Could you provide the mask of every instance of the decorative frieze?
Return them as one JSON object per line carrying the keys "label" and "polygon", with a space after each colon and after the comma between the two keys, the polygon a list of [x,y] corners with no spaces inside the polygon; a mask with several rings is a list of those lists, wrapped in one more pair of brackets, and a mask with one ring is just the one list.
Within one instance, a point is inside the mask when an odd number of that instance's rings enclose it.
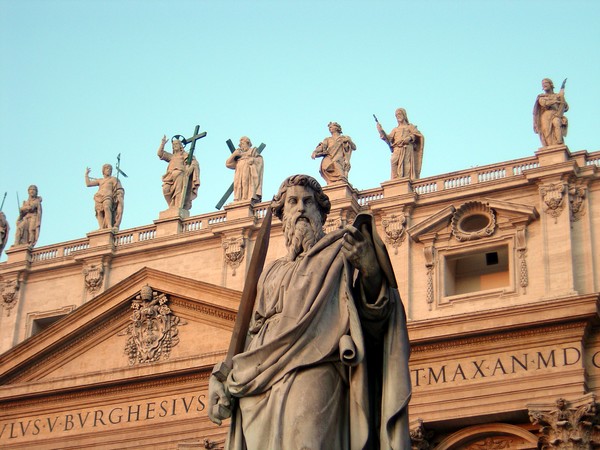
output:
{"label": "decorative frieze", "polygon": [[222,246],[224,250],[224,257],[226,264],[232,268],[232,276],[236,276],[236,270],[240,265],[244,258],[245,248],[245,241],[243,237],[239,236],[240,237],[233,237],[225,238],[222,243]]}
{"label": "decorative frieze", "polygon": [[398,214],[392,214],[386,217],[382,220],[382,224],[385,234],[385,241],[394,248],[394,254],[397,255],[399,246],[404,240],[406,236],[406,226],[405,228],[406,218],[402,212]]}
{"label": "decorative frieze", "polygon": [[17,279],[4,281],[0,286],[0,291],[2,299],[2,305],[8,316],[10,316],[11,310],[16,306],[18,298],[18,292],[20,287],[20,283]]}
{"label": "decorative frieze", "polygon": [[172,348],[179,343],[178,326],[187,324],[184,320],[174,315],[167,305],[168,297],[164,294],[155,292],[146,284],[132,302],[132,309],[131,322],[124,331],[120,332],[119,335],[129,335],[125,348],[125,352],[128,356],[130,366],[139,363],[152,363],[161,359],[168,359]]}

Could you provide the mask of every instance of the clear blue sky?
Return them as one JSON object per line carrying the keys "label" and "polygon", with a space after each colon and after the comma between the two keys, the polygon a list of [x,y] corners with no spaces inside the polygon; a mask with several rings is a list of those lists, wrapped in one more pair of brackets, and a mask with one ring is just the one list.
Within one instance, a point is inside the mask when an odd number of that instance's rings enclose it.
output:
{"label": "clear blue sky", "polygon": [[0,193],[9,192],[3,209],[11,225],[10,245],[13,241],[17,212],[16,191],[23,202],[30,184],[38,185],[44,210],[39,246],[80,238],[97,228],[93,205],[94,188],[85,188],[84,171],[89,165],[93,176],[100,177],[102,163],[115,163],[118,152],[128,178],[123,180],[126,193],[122,230],[151,223],[166,206],[161,190],[161,177],[167,165],[155,155],[162,135],[191,134],[196,124],[209,133],[196,148],[201,170],[201,187],[191,215],[211,212],[234,176],[223,164],[229,153],[224,141],[248,135],[255,145],[266,142],[264,199],[271,198],[283,178],[293,173],[308,173],[319,179],[318,164],[309,157],[317,144],[328,135],[327,122],[336,120],[357,145],[349,180],[358,189],[377,187],[389,178],[389,150],[379,139],[372,116],[374,112],[388,131],[395,125],[394,108],[406,107],[410,121],[418,126],[426,138],[422,177],[533,155],[540,144],[532,129],[532,107],[543,77],[551,77],[557,86],[566,77],[570,127],[566,142],[571,150],[599,151],[600,59],[600,1],[248,1],[117,0],[113,1],[0,0],[0,139],[2,143]]}

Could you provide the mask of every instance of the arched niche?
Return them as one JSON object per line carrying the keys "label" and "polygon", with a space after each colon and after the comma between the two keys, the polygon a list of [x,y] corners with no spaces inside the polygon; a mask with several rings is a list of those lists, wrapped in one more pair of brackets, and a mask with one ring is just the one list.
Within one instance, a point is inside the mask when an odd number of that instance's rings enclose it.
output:
{"label": "arched niche", "polygon": [[484,440],[488,438],[494,440],[513,438],[516,442],[510,448],[516,448],[525,450],[530,449],[537,449],[538,440],[536,436],[522,428],[509,424],[495,423],[469,427],[461,430],[447,437],[436,446],[434,450],[462,450],[467,448],[471,448],[475,449],[479,448],[484,449]]}

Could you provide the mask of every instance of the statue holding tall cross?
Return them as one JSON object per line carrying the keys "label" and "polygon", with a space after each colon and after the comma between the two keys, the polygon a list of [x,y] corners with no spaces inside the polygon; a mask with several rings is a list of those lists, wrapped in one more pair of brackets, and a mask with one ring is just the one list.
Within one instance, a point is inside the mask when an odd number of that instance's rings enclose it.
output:
{"label": "statue holding tall cross", "polygon": [[240,139],[239,147],[235,149],[226,162],[226,167],[235,170],[234,181],[234,201],[240,201],[249,200],[252,202],[260,202],[262,198],[262,190],[264,165],[263,158],[255,147],[252,147],[252,141],[247,137],[243,135]]}
{"label": "statue holding tall cross", "polygon": [[[193,155],[196,141],[202,137],[206,136],[206,132],[198,133],[200,126],[196,126],[194,134],[191,138],[187,139],[180,135],[176,135],[171,139],[173,152],[172,154],[164,150],[167,139],[166,135],[163,136],[157,154],[160,159],[168,162],[167,172],[162,177],[163,183],[162,188],[164,197],[167,202],[169,209],[182,209],[187,211],[191,210],[192,202],[197,196],[198,189],[200,185],[200,170],[198,162]],[[193,143],[189,154],[184,150],[184,146],[191,141]]]}
{"label": "statue holding tall cross", "polygon": [[2,210],[7,193],[5,192],[4,196],[2,200],[2,204],[0,206],[0,256],[6,245],[10,228],[8,222],[4,213]]}

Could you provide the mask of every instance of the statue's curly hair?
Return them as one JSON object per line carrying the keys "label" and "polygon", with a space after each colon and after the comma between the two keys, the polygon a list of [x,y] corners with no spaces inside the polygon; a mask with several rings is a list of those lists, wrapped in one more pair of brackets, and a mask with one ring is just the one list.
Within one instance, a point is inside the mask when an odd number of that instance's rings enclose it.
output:
{"label": "statue's curly hair", "polygon": [[283,181],[277,193],[273,198],[271,205],[273,214],[281,220],[283,216],[283,212],[287,189],[292,186],[304,186],[310,188],[313,192],[322,221],[324,223],[331,209],[331,204],[329,198],[323,191],[317,180],[310,176],[306,175],[298,174],[289,177]]}

